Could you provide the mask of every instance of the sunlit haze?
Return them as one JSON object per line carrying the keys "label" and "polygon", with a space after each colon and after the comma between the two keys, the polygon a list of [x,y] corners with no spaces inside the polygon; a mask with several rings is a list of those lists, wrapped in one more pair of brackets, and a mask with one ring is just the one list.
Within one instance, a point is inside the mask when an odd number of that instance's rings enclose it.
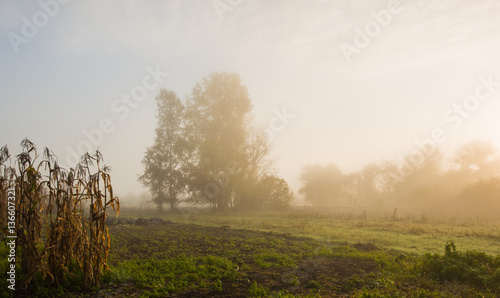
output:
{"label": "sunlit haze", "polygon": [[[307,0],[279,1],[94,1],[28,1],[0,0],[0,146],[8,145],[13,154],[21,151],[19,144],[26,136],[41,149],[48,146],[68,167],[74,153],[93,141],[90,151],[99,148],[107,165],[111,166],[113,185],[118,194],[139,194],[147,190],[137,179],[144,171],[141,162],[147,147],[153,144],[157,122],[155,98],[161,88],[175,91],[183,103],[197,83],[215,71],[237,73],[248,90],[253,108],[251,112],[254,123],[263,128],[271,128],[272,155],[277,157],[276,169],[299,198],[300,172],[305,165],[335,163],[344,174],[361,170],[366,164],[383,160],[397,161],[419,149],[426,139],[432,139],[446,156],[466,143],[476,139],[489,141],[500,148],[500,2],[492,0],[468,1]],[[123,95],[133,98],[128,105]]]}

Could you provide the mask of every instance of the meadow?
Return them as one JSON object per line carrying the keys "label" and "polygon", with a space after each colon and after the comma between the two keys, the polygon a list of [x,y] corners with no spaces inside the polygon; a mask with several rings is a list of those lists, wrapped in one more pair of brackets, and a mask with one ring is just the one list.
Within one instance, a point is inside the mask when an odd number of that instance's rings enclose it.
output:
{"label": "meadow", "polygon": [[123,208],[119,217],[108,221],[111,244],[108,263],[112,271],[103,274],[100,286],[89,292],[83,290],[83,285],[76,282],[65,284],[56,289],[48,289],[40,284],[36,290],[37,296],[110,297],[382,297],[498,297],[500,293],[500,241],[499,222],[492,219],[478,218],[447,219],[421,216],[384,214],[369,217],[364,214],[344,214],[292,211],[277,213],[211,213],[193,209],[174,213],[134,210]]}
{"label": "meadow", "polygon": [[127,291],[118,284],[126,279],[129,283],[130,294],[138,289],[141,295],[156,297],[342,297],[451,297],[495,297],[499,295],[500,275],[500,226],[498,221],[485,218],[444,218],[406,215],[396,216],[392,213],[369,216],[364,213],[356,214],[294,211],[284,212],[215,214],[192,209],[180,212],[159,214],[155,212],[135,210],[124,211],[123,218],[144,218],[159,217],[168,223],[159,225],[137,226],[122,224],[109,226],[113,242],[109,262],[114,271],[109,276],[119,290]]}
{"label": "meadow", "polygon": [[[464,250],[478,250],[494,256],[500,254],[500,220],[483,217],[442,217],[406,214],[394,216],[394,212],[380,213],[370,216],[363,212],[355,213],[316,212],[300,211],[237,214],[231,213],[214,215],[190,211],[190,212],[169,214],[162,217],[177,222],[213,226],[219,226],[228,225],[235,228],[290,233],[294,235],[307,236],[318,240],[339,242],[351,244],[358,243],[373,243],[382,248],[394,250],[409,254],[421,255],[427,253],[439,253],[448,241],[453,241],[457,243],[457,248]],[[129,214],[138,217],[149,217],[151,213],[135,211]]]}

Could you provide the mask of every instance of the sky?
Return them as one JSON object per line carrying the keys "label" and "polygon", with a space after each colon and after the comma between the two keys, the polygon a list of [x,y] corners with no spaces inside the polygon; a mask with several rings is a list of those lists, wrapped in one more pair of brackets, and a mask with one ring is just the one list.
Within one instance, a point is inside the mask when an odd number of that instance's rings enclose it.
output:
{"label": "sky", "polygon": [[493,0],[464,1],[328,0],[192,0],[138,1],[0,0],[0,146],[7,145],[13,154],[19,153],[21,140],[27,136],[41,149],[47,147],[57,155],[61,163],[69,167],[77,154],[99,148],[112,171],[113,187],[118,194],[139,193],[145,190],[137,180],[142,170],[141,161],[147,146],[152,146],[156,124],[155,96],[162,87],[174,91],[184,101],[195,84],[214,72],[225,71],[239,74],[250,95],[253,106],[252,114],[256,125],[272,132],[272,154],[278,158],[276,168],[296,192],[300,188],[299,175],[304,165],[336,163],[344,173],[360,170],[364,165],[385,159],[394,160],[421,150],[421,145],[431,141],[446,154],[473,139],[489,140],[500,148],[500,2]]}

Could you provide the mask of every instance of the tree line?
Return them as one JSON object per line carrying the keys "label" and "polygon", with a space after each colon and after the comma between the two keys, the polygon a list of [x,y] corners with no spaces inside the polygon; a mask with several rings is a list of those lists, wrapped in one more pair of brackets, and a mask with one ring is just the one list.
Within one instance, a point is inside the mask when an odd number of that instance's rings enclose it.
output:
{"label": "tree line", "polygon": [[235,209],[274,210],[287,208],[293,198],[293,194],[285,180],[274,174],[275,159],[269,157],[270,143],[264,131],[251,123],[252,104],[247,89],[237,74],[217,71],[195,85],[184,104],[174,91],[162,89],[156,97],[157,109],[157,122],[154,144],[147,148],[143,160],[144,172],[138,179],[152,192],[153,201],[161,211],[166,204],[173,210],[182,202],[210,207],[219,210]]}
{"label": "tree line", "polygon": [[[167,205],[173,210],[181,203],[206,206],[219,210],[286,210],[295,196],[286,181],[275,174],[274,166],[276,159],[270,157],[270,140],[264,130],[257,127],[251,121],[252,104],[247,89],[237,74],[217,71],[195,85],[185,101],[181,101],[174,91],[162,89],[156,97],[157,109],[157,123],[154,142],[146,151],[143,160],[144,171],[138,179],[151,191],[153,203],[161,210]],[[365,207],[400,206],[431,212],[461,212],[465,210],[487,214],[500,207],[500,156],[496,147],[485,141],[473,141],[461,146],[452,156],[445,156],[437,147],[429,148],[424,158],[416,161],[414,156],[406,156],[402,163],[390,160],[371,163],[354,173],[344,174],[336,164],[318,165],[303,166],[299,179],[303,184],[299,191],[309,204],[319,206],[361,206]]]}
{"label": "tree line", "polygon": [[[336,164],[319,165],[310,165],[303,167],[300,177],[302,184],[299,193],[303,194],[307,202],[313,205],[326,206],[361,206],[365,207],[402,206],[431,213],[472,214],[481,214],[486,215],[497,214],[500,206],[500,156],[497,149],[491,142],[477,140],[468,143],[459,148],[450,156],[445,156],[438,148],[433,148],[432,152],[425,158],[415,163],[410,156],[405,157],[403,163],[386,160],[366,165],[359,171],[344,175]],[[410,162],[414,165],[410,171],[402,165]]]}

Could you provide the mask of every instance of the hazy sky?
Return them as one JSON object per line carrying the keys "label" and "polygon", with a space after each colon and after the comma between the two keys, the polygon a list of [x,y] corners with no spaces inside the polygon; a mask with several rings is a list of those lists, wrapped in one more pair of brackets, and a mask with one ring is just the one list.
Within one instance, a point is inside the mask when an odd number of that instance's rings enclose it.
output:
{"label": "hazy sky", "polygon": [[[99,145],[107,164],[113,168],[112,179],[117,193],[139,192],[143,190],[137,178],[142,169],[141,162],[145,148],[153,143],[156,107],[154,99],[160,87],[173,90],[184,100],[195,84],[214,71],[237,72],[249,90],[255,123],[268,128],[277,111],[295,115],[286,126],[276,122],[282,130],[273,134],[273,154],[280,157],[277,166],[281,174],[297,191],[299,171],[305,164],[334,162],[346,173],[357,170],[367,163],[384,159],[396,159],[419,148],[414,141],[429,138],[434,130],[439,130],[443,141],[439,146],[446,153],[472,139],[490,139],[500,148],[500,2],[493,0],[466,1],[308,0],[265,1],[259,0],[139,1],[135,0],[91,1],[44,0],[38,1],[0,0],[0,146],[8,145],[12,153],[19,153],[19,142],[27,136],[41,148],[50,147],[63,163],[68,160],[69,147],[76,151],[89,141],[81,131],[96,131],[104,118],[104,127]],[[123,95],[132,97],[130,106],[120,101]]]}

